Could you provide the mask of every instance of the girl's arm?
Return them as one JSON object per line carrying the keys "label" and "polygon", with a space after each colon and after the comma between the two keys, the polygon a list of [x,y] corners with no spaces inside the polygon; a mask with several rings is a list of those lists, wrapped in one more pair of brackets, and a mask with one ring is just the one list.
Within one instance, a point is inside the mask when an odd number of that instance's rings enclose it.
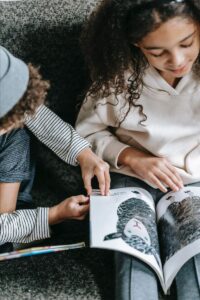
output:
{"label": "girl's arm", "polygon": [[118,110],[117,105],[112,105],[112,98],[107,99],[108,105],[103,99],[97,102],[89,97],[87,97],[87,101],[84,101],[78,116],[76,123],[76,129],[79,134],[88,140],[97,156],[107,162],[112,166],[119,169],[117,162],[119,154],[125,148],[130,147],[126,144],[121,142],[109,128],[111,127],[114,129],[116,126],[116,111]]}
{"label": "girl's arm", "polygon": [[110,186],[109,167],[106,163],[99,158],[92,152],[90,148],[90,144],[83,138],[79,136],[72,126],[65,122],[60,118],[53,112],[45,106],[41,105],[38,109],[34,117],[26,117],[25,125],[30,129],[37,138],[54,152],[58,156],[63,160],[68,163],[72,165],[76,165],[79,163],[81,168],[83,180],[88,194],[91,194],[91,179],[95,174],[98,178],[100,189],[102,194],[107,194]]}
{"label": "girl's arm", "polygon": [[[165,185],[168,186],[175,191],[179,190],[183,185],[182,180],[177,171],[170,163],[167,159],[154,156],[135,149],[124,143],[118,140],[117,136],[115,136],[114,131],[116,127],[116,119],[123,106],[120,103],[120,99],[116,105],[116,101],[111,98],[107,99],[98,100],[98,103],[94,100],[88,97],[82,106],[77,120],[76,127],[77,131],[91,143],[96,154],[115,168],[119,169],[121,165],[127,165],[133,172],[133,176],[136,175],[140,178],[146,180],[165,192],[167,191]],[[133,117],[132,122],[135,122],[135,128],[137,128],[137,120]],[[113,130],[108,130],[111,126]]]}

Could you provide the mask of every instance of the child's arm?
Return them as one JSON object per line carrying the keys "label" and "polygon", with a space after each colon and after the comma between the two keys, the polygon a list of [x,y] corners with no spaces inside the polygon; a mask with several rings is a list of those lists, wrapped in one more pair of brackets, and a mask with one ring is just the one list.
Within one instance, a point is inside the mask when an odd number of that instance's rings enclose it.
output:
{"label": "child's arm", "polygon": [[96,156],[90,149],[90,144],[86,140],[79,136],[72,126],[65,122],[60,118],[53,112],[45,106],[41,105],[38,109],[34,117],[26,117],[25,123],[26,125],[38,139],[48,147],[63,160],[68,163],[72,165],[76,165],[79,163],[81,168],[83,180],[88,194],[91,194],[91,180],[94,175],[96,175],[99,182],[99,187],[102,194],[107,194],[109,190],[110,186],[109,166],[101,159]]}
{"label": "child's arm", "polygon": [[60,203],[58,205],[54,206],[49,209],[49,225],[53,225],[54,224],[59,223],[67,219],[72,219],[83,220],[88,212],[89,208],[89,198],[82,195],[77,195],[79,196],[73,196],[69,198],[64,200]]}
{"label": "child's arm", "polygon": [[37,110],[37,111],[33,117],[27,116],[25,122],[25,124],[39,140],[52,150],[57,155],[64,161],[72,165],[77,166],[77,157],[80,152],[84,149],[89,147],[91,145],[87,141],[78,135],[71,125],[70,125],[65,122],[51,110],[42,104]]}
{"label": "child's arm", "polygon": [[5,213],[14,211],[16,208],[17,196],[19,191],[20,183],[16,182],[17,183],[0,183],[0,213]]}
{"label": "child's arm", "polygon": [[36,209],[26,210],[19,210],[9,213],[0,214],[0,243],[9,242],[24,243],[28,243],[33,241],[51,237],[50,236],[50,225],[56,224],[68,219],[73,219],[82,220],[86,215],[89,209],[88,198],[84,196],[80,195],[81,196],[76,196],[66,199],[57,205],[50,208],[42,208],[40,207]]}
{"label": "child's arm", "polygon": [[38,208],[31,210],[19,210],[9,213],[0,214],[0,244],[7,242],[28,243],[32,241],[46,238],[50,237],[50,232],[48,224],[48,208]]}

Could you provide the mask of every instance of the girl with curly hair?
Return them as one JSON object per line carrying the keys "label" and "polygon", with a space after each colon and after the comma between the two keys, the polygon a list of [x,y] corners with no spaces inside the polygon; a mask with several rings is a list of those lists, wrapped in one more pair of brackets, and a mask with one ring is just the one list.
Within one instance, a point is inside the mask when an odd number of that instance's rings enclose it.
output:
{"label": "girl with curly hair", "polygon": [[[142,187],[150,192],[156,202],[169,190],[177,192],[185,185],[190,184],[200,186],[200,54],[200,0],[105,0],[90,17],[83,32],[81,41],[86,61],[89,66],[92,82],[81,109],[77,121],[77,131],[91,143],[96,154],[109,163],[111,167],[111,188],[128,186]],[[146,265],[132,257],[121,253],[116,253],[116,299],[158,299],[157,284],[154,272]],[[200,255],[197,255],[186,263],[179,272],[176,278],[177,299],[200,299]]]}

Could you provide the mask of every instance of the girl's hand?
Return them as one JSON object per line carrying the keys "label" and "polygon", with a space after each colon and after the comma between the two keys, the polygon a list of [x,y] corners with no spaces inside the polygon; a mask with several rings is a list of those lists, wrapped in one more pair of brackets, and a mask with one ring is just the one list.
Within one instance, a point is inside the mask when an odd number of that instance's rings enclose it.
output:
{"label": "girl's hand", "polygon": [[183,183],[180,176],[176,170],[166,158],[161,158],[153,156],[138,150],[134,149],[130,147],[123,150],[120,154],[118,159],[118,163],[129,166],[134,172],[137,175],[141,178],[147,180],[152,184],[159,188],[163,192],[167,192],[165,185],[175,192],[179,190],[183,187]]}
{"label": "girl's hand", "polygon": [[73,196],[64,200],[60,203],[57,205],[50,208],[49,209],[49,225],[51,225],[59,223],[68,219],[70,219],[83,220],[88,212],[89,208],[89,197],[86,197],[82,195],[78,195],[80,196]]}
{"label": "girl's hand", "polygon": [[80,152],[80,153],[77,158],[78,162],[79,161],[82,173],[82,177],[84,182],[84,185],[88,195],[90,195],[92,191],[91,181],[94,176],[96,176],[98,180],[99,184],[99,188],[102,195],[107,195],[109,191],[110,187],[110,182],[109,165],[100,158],[95,154],[94,154],[90,148],[87,148]]}

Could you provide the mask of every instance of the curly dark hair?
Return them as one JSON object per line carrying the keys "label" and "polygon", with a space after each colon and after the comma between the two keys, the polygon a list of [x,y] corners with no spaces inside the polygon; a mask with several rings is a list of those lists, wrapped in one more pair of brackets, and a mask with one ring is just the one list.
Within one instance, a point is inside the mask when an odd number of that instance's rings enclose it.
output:
{"label": "curly dark hair", "polygon": [[34,67],[31,63],[28,64],[29,74],[29,80],[27,89],[25,93],[21,99],[19,101],[6,115],[1,118],[0,119],[0,128],[6,130],[13,126],[18,127],[23,127],[24,120],[25,116],[34,115],[36,108],[44,102],[47,94],[47,90],[49,89],[50,85],[48,81],[42,79],[42,77],[40,73],[39,72],[39,68]]}
{"label": "curly dark hair", "polygon": [[[139,48],[133,45],[140,41],[149,33],[158,28],[162,23],[167,21],[172,18],[179,16],[193,20],[200,23],[200,0],[184,0],[180,2],[176,1],[164,0],[103,0],[97,8],[91,15],[83,30],[81,37],[81,45],[85,59],[90,71],[92,82],[87,95],[91,95],[94,99],[100,96],[106,97],[114,92],[117,105],[118,101],[116,96],[126,90],[126,96],[129,106],[127,113],[122,118],[119,122],[119,127],[131,109],[131,106],[139,107],[139,111],[143,118],[141,122],[145,121],[147,117],[143,111],[143,106],[136,103],[140,97],[143,86],[142,78],[145,70],[148,66],[148,62]],[[198,57],[194,68],[199,72],[200,66],[200,58]],[[131,71],[128,80],[125,76],[127,70]]]}

